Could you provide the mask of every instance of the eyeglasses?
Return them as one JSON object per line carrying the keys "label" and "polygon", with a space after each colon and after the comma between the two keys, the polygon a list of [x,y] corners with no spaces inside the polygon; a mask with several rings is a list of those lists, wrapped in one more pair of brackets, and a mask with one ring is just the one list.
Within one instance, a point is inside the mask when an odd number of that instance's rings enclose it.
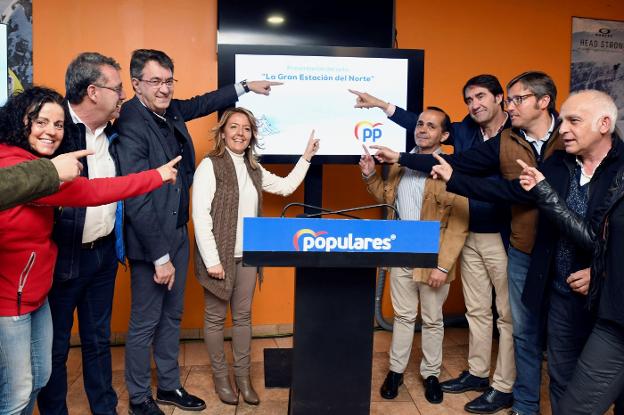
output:
{"label": "eyeglasses", "polygon": [[116,87],[111,87],[103,85],[93,84],[95,86],[100,88],[107,89],[114,92],[119,96],[120,96],[120,98],[123,93],[123,87],[124,86],[120,85]]}
{"label": "eyeglasses", "polygon": [[528,94],[509,97],[505,99],[505,104],[509,106],[512,102],[515,106],[517,106],[521,105],[524,101],[525,100],[530,97],[535,96],[535,94],[532,93]]}
{"label": "eyeglasses", "polygon": [[147,80],[143,79],[138,79],[139,81],[147,83],[149,86],[154,87],[160,87],[165,84],[168,88],[172,88],[177,80],[173,78],[165,79],[164,80],[157,78]]}

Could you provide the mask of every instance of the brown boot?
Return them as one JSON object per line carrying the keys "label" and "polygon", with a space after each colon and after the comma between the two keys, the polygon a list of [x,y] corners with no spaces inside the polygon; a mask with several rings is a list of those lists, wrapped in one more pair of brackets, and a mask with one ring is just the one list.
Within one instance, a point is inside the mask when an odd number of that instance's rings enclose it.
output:
{"label": "brown boot", "polygon": [[221,401],[226,404],[233,405],[238,405],[238,397],[232,388],[228,376],[224,377],[213,377],[214,384],[215,386],[215,390]]}
{"label": "brown boot", "polygon": [[236,384],[245,402],[252,405],[257,405],[261,402],[251,383],[250,376],[236,376]]}

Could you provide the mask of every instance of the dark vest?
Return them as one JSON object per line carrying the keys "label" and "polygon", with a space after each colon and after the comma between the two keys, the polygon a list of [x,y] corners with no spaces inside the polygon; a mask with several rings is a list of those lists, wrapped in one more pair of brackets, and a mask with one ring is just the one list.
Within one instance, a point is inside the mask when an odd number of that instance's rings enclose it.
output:
{"label": "dark vest", "polygon": [[[222,156],[207,156],[211,160],[216,181],[216,187],[210,213],[213,223],[213,231],[221,264],[225,272],[225,278],[221,280],[209,276],[196,243],[195,244],[195,273],[201,285],[216,296],[226,301],[230,299],[233,288],[233,277],[236,267],[234,255],[238,217],[239,191],[235,168],[231,157],[226,150]],[[245,165],[258,194],[258,216],[262,205],[262,174],[260,168],[253,170],[246,156]]]}

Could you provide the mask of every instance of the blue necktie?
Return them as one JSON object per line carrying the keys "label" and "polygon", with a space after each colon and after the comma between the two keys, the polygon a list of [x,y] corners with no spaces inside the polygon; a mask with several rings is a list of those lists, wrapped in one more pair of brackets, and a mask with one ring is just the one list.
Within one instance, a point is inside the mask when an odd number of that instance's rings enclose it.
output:
{"label": "blue necktie", "polygon": [[[123,201],[119,201],[116,203],[115,222],[114,226],[115,238],[115,248],[116,254],[118,261],[124,264],[125,262],[125,248],[123,234],[123,217],[124,213],[123,211],[124,207],[123,205]],[[114,132],[109,136],[107,136],[110,146],[113,140],[118,137],[118,133]]]}

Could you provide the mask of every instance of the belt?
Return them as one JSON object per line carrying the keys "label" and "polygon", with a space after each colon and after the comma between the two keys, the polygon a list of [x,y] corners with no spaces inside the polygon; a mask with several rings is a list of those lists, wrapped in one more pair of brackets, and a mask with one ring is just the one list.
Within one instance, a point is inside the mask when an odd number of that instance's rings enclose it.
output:
{"label": "belt", "polygon": [[107,235],[90,242],[84,243],[81,246],[82,249],[85,249],[92,250],[101,246],[107,242],[112,238],[114,237],[114,232],[112,232]]}

